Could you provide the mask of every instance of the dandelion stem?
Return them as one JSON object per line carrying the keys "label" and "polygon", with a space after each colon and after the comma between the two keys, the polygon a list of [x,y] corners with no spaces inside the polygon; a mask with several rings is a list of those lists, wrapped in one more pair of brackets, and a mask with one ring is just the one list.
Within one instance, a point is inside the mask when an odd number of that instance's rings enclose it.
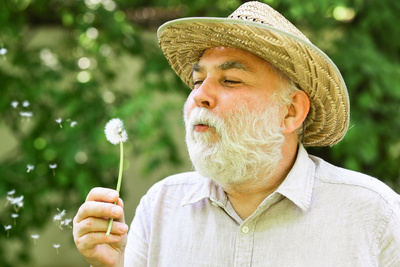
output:
{"label": "dandelion stem", "polygon": [[[120,142],[120,158],[119,173],[118,177],[117,188],[116,189],[119,194],[120,190],[122,182],[123,164],[123,142]],[[109,221],[109,224],[108,229],[106,235],[107,236],[109,236],[112,226],[113,222],[113,218],[112,217]],[[116,204],[117,204],[117,201],[113,203]]]}
{"label": "dandelion stem", "polygon": [[122,180],[123,164],[123,142],[120,142],[120,160],[119,173],[118,178],[117,189],[116,189],[119,194],[121,186]]}

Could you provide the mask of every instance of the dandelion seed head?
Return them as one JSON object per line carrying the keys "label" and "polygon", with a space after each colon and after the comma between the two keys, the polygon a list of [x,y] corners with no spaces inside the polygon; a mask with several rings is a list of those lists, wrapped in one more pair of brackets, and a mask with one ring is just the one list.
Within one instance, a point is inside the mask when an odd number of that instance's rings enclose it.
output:
{"label": "dandelion seed head", "polygon": [[11,216],[11,218],[15,218],[14,219],[19,217],[19,214],[12,213]]}
{"label": "dandelion seed head", "polygon": [[70,127],[73,127],[77,125],[77,122],[76,121],[72,121],[70,124]]}
{"label": "dandelion seed head", "polygon": [[62,118],[57,118],[55,121],[60,124],[62,122]]}
{"label": "dandelion seed head", "polygon": [[8,190],[7,195],[11,195],[15,194],[16,191],[14,189],[9,191]]}
{"label": "dandelion seed head", "polygon": [[7,231],[9,230],[13,227],[11,225],[5,225],[4,227],[6,232]]}
{"label": "dandelion seed head", "polygon": [[105,129],[105,133],[107,140],[111,143],[115,145],[120,144],[118,143],[123,142],[127,141],[128,137],[126,132],[123,128],[123,123],[119,118],[115,118],[113,119],[112,119],[106,124]]}
{"label": "dandelion seed head", "polygon": [[35,239],[39,239],[40,236],[37,234],[33,234],[35,235],[31,235],[31,238]]}
{"label": "dandelion seed head", "polygon": [[53,244],[54,249],[55,248],[59,248],[60,246],[60,244]]}

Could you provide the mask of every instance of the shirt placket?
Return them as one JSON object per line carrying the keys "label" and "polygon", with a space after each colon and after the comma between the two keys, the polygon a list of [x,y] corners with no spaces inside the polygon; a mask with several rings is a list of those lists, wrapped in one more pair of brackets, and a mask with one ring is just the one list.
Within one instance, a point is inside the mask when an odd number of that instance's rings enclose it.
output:
{"label": "shirt placket", "polygon": [[252,265],[252,259],[254,247],[254,225],[249,221],[244,221],[239,227],[237,234],[235,247],[234,264],[235,267],[243,267]]}

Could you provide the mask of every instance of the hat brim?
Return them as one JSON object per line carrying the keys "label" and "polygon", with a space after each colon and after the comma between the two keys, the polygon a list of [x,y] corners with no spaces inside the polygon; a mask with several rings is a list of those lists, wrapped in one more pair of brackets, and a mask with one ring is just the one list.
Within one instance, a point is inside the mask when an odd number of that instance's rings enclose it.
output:
{"label": "hat brim", "polygon": [[225,18],[184,18],[171,21],[164,24],[158,29],[159,44],[171,67],[183,81],[192,89],[193,84],[192,77],[192,67],[199,59],[199,55],[206,49],[219,46],[239,48],[255,54],[269,62],[284,73],[309,95],[311,104],[310,111],[307,117],[305,128],[305,135],[303,145],[308,146],[331,146],[339,142],[346,134],[349,124],[349,99],[347,89],[341,74],[336,66],[326,54],[310,42],[292,34],[267,25],[245,20]]}

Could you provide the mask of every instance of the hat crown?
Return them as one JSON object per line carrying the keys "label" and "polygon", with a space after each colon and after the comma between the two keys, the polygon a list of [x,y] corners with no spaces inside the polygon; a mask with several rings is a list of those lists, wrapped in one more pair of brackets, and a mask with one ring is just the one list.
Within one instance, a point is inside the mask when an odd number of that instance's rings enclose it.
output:
{"label": "hat crown", "polygon": [[267,4],[254,1],[250,2],[247,2],[243,4],[227,18],[234,19],[238,19],[242,20],[255,22],[269,26],[277,29],[294,35],[308,42],[310,42],[307,37],[282,15]]}

